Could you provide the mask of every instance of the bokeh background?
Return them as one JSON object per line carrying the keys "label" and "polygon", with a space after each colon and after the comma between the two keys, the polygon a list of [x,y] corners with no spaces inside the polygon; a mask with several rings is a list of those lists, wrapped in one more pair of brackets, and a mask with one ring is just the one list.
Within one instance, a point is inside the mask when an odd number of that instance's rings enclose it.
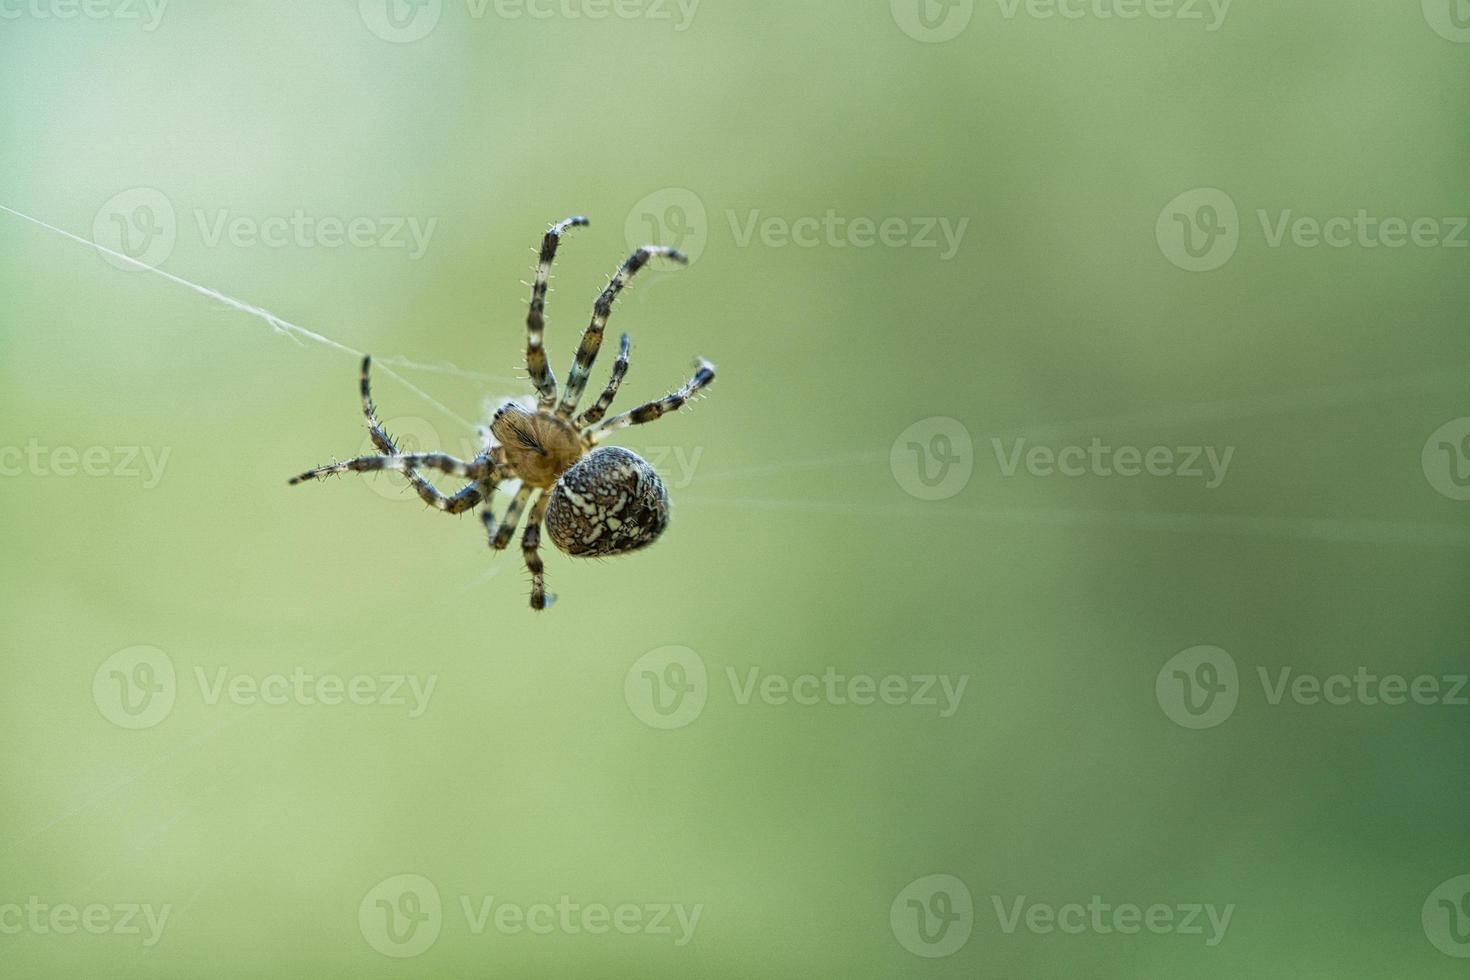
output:
{"label": "bokeh background", "polygon": [[[1461,976],[1470,950],[1467,716],[1452,677],[1466,673],[1470,367],[1466,97],[1470,11],[1463,2],[1012,3],[371,0],[307,4],[30,0],[0,5],[0,204],[279,317],[277,324],[0,211],[0,623],[0,974],[16,977],[1146,977]],[[695,254],[688,270],[648,269],[624,298],[610,329],[635,338],[623,408],[677,387],[699,354],[720,366],[708,399],[620,440],[658,463],[674,497],[675,525],[651,552],[596,564],[547,553],[554,608],[533,614],[518,553],[489,554],[477,521],[430,513],[392,476],[288,489],[288,475],[364,450],[354,351],[383,357],[377,401],[407,445],[465,451],[493,399],[523,393],[524,287],[545,224],[573,212],[594,220],[562,249],[547,340],[561,375],[598,291],[631,246],[651,238]],[[1231,907],[1225,933],[1046,931],[1046,912],[1094,898],[1110,905]],[[1224,478],[1086,467],[1070,476],[1012,454],[1093,445],[1229,450]],[[1270,695],[1281,676],[1324,679],[1359,672],[1442,679],[1428,704]],[[537,904],[637,908],[601,935]],[[119,919],[128,904],[168,912],[162,931]],[[692,935],[655,914],[660,904],[700,910]],[[1304,224],[1364,214],[1325,245]],[[420,711],[393,677],[434,687]],[[797,677],[860,678],[832,694]],[[816,694],[799,704],[750,679]]]}

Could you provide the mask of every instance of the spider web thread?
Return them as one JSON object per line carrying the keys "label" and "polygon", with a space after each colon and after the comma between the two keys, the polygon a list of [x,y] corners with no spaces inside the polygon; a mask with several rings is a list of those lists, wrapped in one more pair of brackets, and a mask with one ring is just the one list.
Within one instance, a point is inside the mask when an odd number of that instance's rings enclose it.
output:
{"label": "spider web thread", "polygon": [[[53,233],[86,246],[137,269],[146,271],[252,317],[262,320],[277,333],[287,336],[299,344],[308,341],[362,360],[366,353],[281,317],[267,310],[203,285],[193,282],[7,206],[0,204],[0,210]],[[374,359],[375,366],[425,402],[468,428],[475,425],[399,374],[393,367],[437,373],[479,381],[493,380],[492,376],[467,371],[450,364],[441,365],[423,364],[399,357],[387,357]]]}

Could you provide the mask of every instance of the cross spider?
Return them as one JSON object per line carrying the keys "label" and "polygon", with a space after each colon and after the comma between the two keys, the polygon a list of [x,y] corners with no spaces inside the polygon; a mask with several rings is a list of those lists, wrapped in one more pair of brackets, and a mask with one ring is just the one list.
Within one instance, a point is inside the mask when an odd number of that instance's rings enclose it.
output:
{"label": "cross spider", "polygon": [[[657,255],[687,264],[687,259],[674,249],[656,246],[639,247],[623,264],[598,299],[561,395],[543,349],[544,311],[550,270],[562,236],[569,228],[589,225],[587,218],[571,217],[550,227],[543,240],[528,314],[526,364],[538,398],[534,411],[511,400],[502,405],[482,434],[486,449],[472,460],[464,461],[442,453],[401,454],[377,418],[369,387],[370,357],[364,359],[361,374],[362,404],[372,442],[380,453],[315,469],[290,480],[291,485],[348,472],[396,471],[403,474],[427,505],[450,514],[461,514],[485,502],[481,513],[491,548],[504,551],[529,503],[529,515],[521,540],[523,557],[532,579],[530,605],[543,610],[555,598],[544,589],[544,567],[538,551],[543,520],[554,545],[573,557],[605,557],[639,550],[656,540],[669,523],[669,500],[662,481],[649,463],[625,448],[597,445],[620,428],[652,421],[680,408],[715,379],[714,365],[700,358],[693,378],[679,391],[603,421],[629,367],[630,337],[624,333],[608,384],[593,406],[573,417],[599,350],[614,301],[634,275]],[[454,494],[446,496],[418,472],[423,467],[472,481]],[[521,483],[498,525],[489,503],[498,484],[511,480]]]}

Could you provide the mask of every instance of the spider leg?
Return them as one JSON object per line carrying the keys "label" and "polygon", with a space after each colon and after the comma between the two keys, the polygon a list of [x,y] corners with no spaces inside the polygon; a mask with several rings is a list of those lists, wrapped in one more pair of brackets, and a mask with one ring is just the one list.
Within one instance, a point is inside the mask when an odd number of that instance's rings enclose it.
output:
{"label": "spider leg", "polygon": [[419,454],[379,455],[361,457],[314,469],[291,479],[288,483],[295,485],[313,479],[319,479],[348,472],[373,472],[386,470],[407,473],[418,467],[424,467],[439,470],[450,475],[473,480],[478,484],[491,478],[495,471],[487,458],[481,457],[469,462],[441,453],[420,453]]}
{"label": "spider leg", "polygon": [[592,319],[582,336],[566,385],[564,393],[556,413],[561,418],[570,418],[586,386],[590,372],[601,345],[606,324],[611,314],[613,303],[635,274],[655,256],[664,256],[686,265],[687,258],[674,249],[658,246],[644,246],[635,251],[622,265],[596,302]]}
{"label": "spider leg", "polygon": [[549,409],[556,400],[557,394],[556,380],[549,366],[543,344],[545,320],[544,314],[550,271],[563,234],[568,228],[588,226],[589,222],[585,217],[573,216],[554,225],[546,232],[540,251],[527,321],[527,368],[532,382],[538,393],[541,407]]}
{"label": "spider leg", "polygon": [[[393,439],[383,427],[377,415],[376,408],[371,395],[370,379],[371,355],[364,357],[361,368],[360,383],[360,390],[364,415],[367,422],[372,443],[381,453],[391,456],[399,455],[399,451]],[[438,492],[436,488],[422,477],[417,470],[409,469],[404,472],[405,476],[422,498],[431,502]]]}
{"label": "spider leg", "polygon": [[524,562],[532,577],[532,586],[530,604],[533,609],[542,610],[551,604],[555,597],[546,593],[544,583],[544,567],[539,551],[542,520],[550,499],[549,494],[543,493],[538,498],[532,508],[522,538],[522,549]]}
{"label": "spider leg", "polygon": [[613,366],[611,377],[599,399],[576,419],[573,424],[579,431],[602,420],[617,394],[629,365],[630,343],[629,335],[624,333],[621,338],[619,354]]}
{"label": "spider leg", "polygon": [[[523,484],[508,506],[504,520],[494,532],[491,538],[490,547],[498,551],[503,550],[509,545],[521,515],[534,488]],[[486,520],[488,530],[490,525],[490,519]]]}
{"label": "spider leg", "polygon": [[[491,461],[483,456],[470,464],[442,454],[402,455],[378,418],[372,399],[369,379],[371,358],[365,357],[362,364],[360,386],[363,410],[373,445],[382,455],[362,458],[310,471],[290,480],[291,485],[343,472],[390,469],[403,473],[420,497],[431,507],[453,514],[459,514],[476,506],[491,486],[498,472]],[[452,496],[447,496],[426,480],[416,469],[418,465],[434,467],[459,476],[475,478],[475,482],[463,488]]]}
{"label": "spider leg", "polygon": [[715,368],[710,362],[700,359],[696,373],[692,379],[679,391],[607,420],[599,426],[583,434],[590,445],[596,445],[617,430],[632,425],[644,424],[655,420],[667,413],[679,409],[715,379]]}

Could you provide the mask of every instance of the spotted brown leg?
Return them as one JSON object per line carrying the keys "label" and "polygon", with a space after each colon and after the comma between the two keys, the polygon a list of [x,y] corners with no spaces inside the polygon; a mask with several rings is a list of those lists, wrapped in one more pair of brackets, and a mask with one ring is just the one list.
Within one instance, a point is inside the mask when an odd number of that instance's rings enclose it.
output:
{"label": "spotted brown leg", "polygon": [[619,353],[614,363],[610,380],[598,400],[573,422],[573,426],[580,431],[601,421],[614,400],[629,367],[630,345],[630,337],[625,332],[621,338]]}
{"label": "spotted brown leg", "polygon": [[490,545],[495,551],[503,550],[509,545],[529,498],[533,492],[533,488],[523,484],[508,506],[504,520],[496,530],[491,539]]}
{"label": "spotted brown leg", "polygon": [[[372,398],[369,379],[371,358],[365,357],[361,367],[360,386],[363,410],[372,443],[384,455],[365,457],[313,470],[289,480],[291,485],[346,472],[365,472],[391,470],[403,473],[420,497],[431,507],[452,514],[463,513],[479,504],[495,471],[490,460],[483,456],[470,464],[443,454],[400,454],[392,438],[380,424]],[[451,474],[477,480],[453,495],[447,497],[417,471],[418,466],[436,468]]]}
{"label": "spotted brown leg", "polygon": [[646,404],[621,415],[611,418],[583,435],[594,446],[619,429],[632,425],[645,424],[680,408],[712,382],[715,377],[715,368],[710,362],[700,359],[694,377],[680,390],[663,398]]}
{"label": "spotted brown leg", "polygon": [[582,395],[601,345],[607,321],[610,317],[614,302],[629,282],[653,257],[664,256],[682,264],[687,264],[687,258],[674,249],[658,246],[644,246],[635,251],[622,265],[596,302],[592,319],[582,336],[565,388],[562,399],[556,413],[559,418],[569,419]]}
{"label": "spotted brown leg", "polygon": [[544,567],[539,551],[542,521],[550,498],[548,494],[541,494],[532,507],[522,538],[522,549],[524,562],[532,577],[532,589],[529,603],[533,609],[542,610],[551,604],[555,597],[546,593],[544,583]]}
{"label": "spotted brown leg", "polygon": [[545,321],[544,313],[550,273],[562,236],[569,228],[587,226],[590,222],[584,217],[574,215],[554,225],[546,232],[540,251],[527,321],[527,367],[532,383],[537,390],[539,403],[543,409],[550,409],[557,399],[556,381],[547,359],[543,344]]}

